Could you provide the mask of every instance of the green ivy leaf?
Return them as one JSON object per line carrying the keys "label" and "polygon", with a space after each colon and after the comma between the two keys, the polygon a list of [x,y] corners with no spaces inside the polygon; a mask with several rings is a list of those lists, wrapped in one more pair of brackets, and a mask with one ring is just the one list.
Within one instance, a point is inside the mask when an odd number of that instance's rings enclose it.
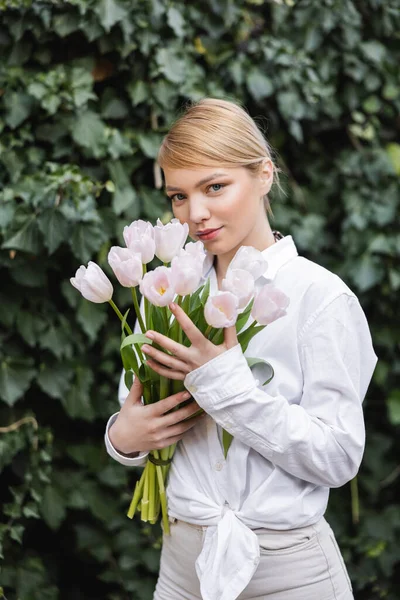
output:
{"label": "green ivy leaf", "polygon": [[167,17],[168,25],[172,28],[175,33],[177,37],[183,37],[185,33],[185,21],[180,11],[174,6],[169,6],[167,13]]}
{"label": "green ivy leaf", "polygon": [[62,363],[55,363],[53,364],[45,365],[41,368],[40,373],[37,379],[37,382],[40,388],[48,395],[53,398],[59,399],[63,399],[67,392],[69,387],[69,385],[74,373],[70,367]]}
{"label": "green ivy leaf", "polygon": [[400,389],[396,389],[391,392],[387,402],[389,418],[390,423],[394,426],[400,425]]}
{"label": "green ivy leaf", "polygon": [[105,125],[97,113],[90,111],[85,111],[77,116],[71,128],[71,133],[74,140],[77,144],[85,148],[92,150],[95,157],[99,157],[102,153],[106,139],[105,132]]}
{"label": "green ivy leaf", "polygon": [[65,519],[66,511],[64,498],[58,490],[50,485],[48,485],[45,489],[40,507],[40,511],[43,518],[47,525],[53,530],[57,530]]}
{"label": "green ivy leaf", "polygon": [[127,13],[125,8],[121,4],[115,0],[101,0],[95,4],[95,12],[99,15],[100,21],[102,25],[107,32],[117,23],[122,21],[126,17]]}
{"label": "green ivy leaf", "polygon": [[107,320],[108,316],[107,307],[101,304],[95,304],[88,301],[83,298],[81,298],[77,314],[77,320],[92,343],[96,340],[98,333]]}
{"label": "green ivy leaf", "polygon": [[33,103],[32,99],[28,94],[21,92],[6,92],[4,99],[4,103],[7,110],[5,117],[5,121],[10,128],[15,129],[28,118],[31,112]]}
{"label": "green ivy leaf", "polygon": [[38,254],[40,251],[42,246],[39,228],[38,227],[36,215],[31,215],[26,220],[21,229],[10,238],[5,241],[2,245],[2,249],[9,249],[18,250],[34,254]]}
{"label": "green ivy leaf", "polygon": [[254,99],[258,101],[270,96],[273,93],[274,89],[271,79],[265,75],[257,68],[252,68],[249,72],[246,79],[247,86]]}
{"label": "green ivy leaf", "polygon": [[32,381],[36,374],[36,370],[22,364],[9,360],[2,360],[0,367],[0,398],[11,407],[14,403],[22,397],[29,388]]}
{"label": "green ivy leaf", "polygon": [[38,226],[44,237],[44,242],[49,251],[50,256],[58,247],[61,243],[67,240],[70,229],[70,225],[62,213],[56,208],[51,208],[43,211],[38,218]]}

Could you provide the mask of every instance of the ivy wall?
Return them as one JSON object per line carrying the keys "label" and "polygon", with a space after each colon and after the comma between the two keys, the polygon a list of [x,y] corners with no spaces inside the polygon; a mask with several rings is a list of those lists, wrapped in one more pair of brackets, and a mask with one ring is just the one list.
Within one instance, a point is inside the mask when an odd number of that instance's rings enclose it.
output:
{"label": "ivy wall", "polygon": [[[398,580],[400,537],[399,463],[400,383],[398,296],[400,288],[400,226],[399,221],[400,131],[400,0],[208,0],[200,3],[177,0],[0,0],[0,389],[1,551],[0,584],[8,600],[151,599],[159,561],[160,531],[128,520],[125,515],[137,474],[108,459],[102,440],[106,418],[118,409],[116,394],[120,368],[118,324],[106,306],[89,304],[68,284],[78,265],[93,258],[106,269],[108,247],[122,241],[122,227],[139,216],[153,220],[169,211],[154,161],[161,138],[185,101],[208,95],[241,100],[262,125],[277,154],[284,193],[273,194],[274,228],[293,235],[301,253],[338,273],[358,295],[370,321],[379,362],[365,404],[368,437],[365,457],[358,479],[359,501],[348,485],[332,492],[328,515],[342,547],[354,585],[356,600],[395,599],[400,597]],[[126,310],[130,298],[119,291],[117,301]]]}

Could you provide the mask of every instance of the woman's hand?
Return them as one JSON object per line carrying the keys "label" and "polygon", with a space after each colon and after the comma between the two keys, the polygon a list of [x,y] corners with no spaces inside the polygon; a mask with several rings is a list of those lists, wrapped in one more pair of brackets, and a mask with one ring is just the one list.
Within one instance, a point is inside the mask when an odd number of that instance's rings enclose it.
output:
{"label": "woman's hand", "polygon": [[125,401],[116,420],[109,429],[109,437],[112,444],[116,449],[124,454],[133,454],[142,451],[148,451],[161,449],[179,441],[189,429],[193,428],[206,413],[201,414],[196,417],[192,416],[201,409],[194,400],[185,406],[167,414],[181,403],[189,399],[190,395],[187,391],[181,392],[149,405],[142,405],[141,398],[143,388],[139,380],[135,379],[128,396]]}
{"label": "woman's hand", "polygon": [[168,378],[178,380],[184,380],[187,374],[203,365],[234,346],[238,343],[235,326],[224,329],[224,342],[219,345],[215,345],[206,338],[179,306],[174,303],[168,306],[192,344],[189,348],[155,331],[147,331],[145,336],[151,339],[171,354],[167,354],[149,345],[143,345],[141,349],[148,357],[147,364],[159,374]]}

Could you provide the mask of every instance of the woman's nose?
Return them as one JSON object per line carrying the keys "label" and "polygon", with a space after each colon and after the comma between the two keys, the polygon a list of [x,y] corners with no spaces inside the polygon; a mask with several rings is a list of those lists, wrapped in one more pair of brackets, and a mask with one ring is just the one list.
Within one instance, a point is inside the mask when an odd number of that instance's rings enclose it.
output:
{"label": "woman's nose", "polygon": [[206,202],[198,198],[190,201],[190,220],[195,223],[200,223],[205,220],[208,220],[210,216],[210,212]]}

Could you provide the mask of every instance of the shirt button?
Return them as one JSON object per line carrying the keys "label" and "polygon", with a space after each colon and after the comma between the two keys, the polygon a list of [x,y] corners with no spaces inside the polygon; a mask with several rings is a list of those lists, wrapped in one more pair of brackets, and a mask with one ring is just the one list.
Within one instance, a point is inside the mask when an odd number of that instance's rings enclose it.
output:
{"label": "shirt button", "polygon": [[223,464],[221,462],[217,462],[215,465],[215,469],[218,471],[221,471],[223,468]]}
{"label": "shirt button", "polygon": [[259,558],[257,557],[255,558],[254,559],[254,565],[257,566],[258,566],[259,562]]}
{"label": "shirt button", "polygon": [[197,387],[195,386],[190,386],[187,388],[189,392],[194,393],[198,392],[197,391]]}

